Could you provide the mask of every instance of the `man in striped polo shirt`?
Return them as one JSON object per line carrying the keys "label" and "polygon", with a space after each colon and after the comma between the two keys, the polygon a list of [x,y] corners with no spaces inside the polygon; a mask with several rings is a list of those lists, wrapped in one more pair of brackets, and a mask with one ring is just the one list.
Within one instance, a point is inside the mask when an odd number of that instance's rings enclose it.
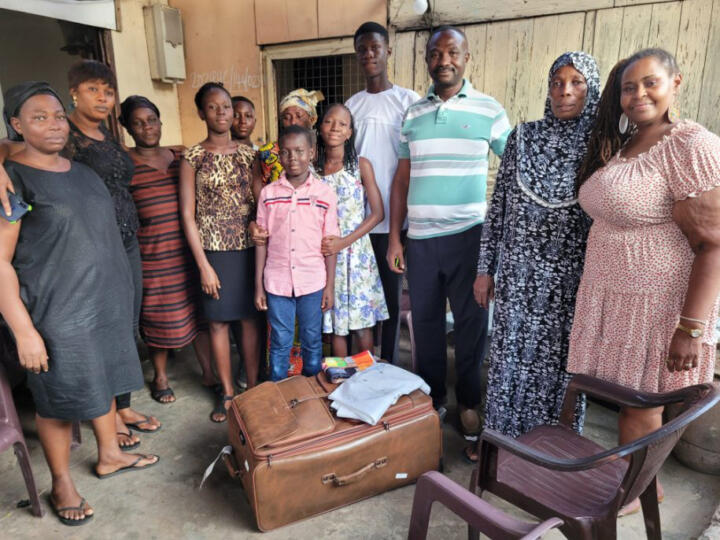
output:
{"label": "man in striped polo shirt", "polygon": [[400,231],[406,215],[409,223],[407,238],[408,277],[419,374],[428,382],[437,409],[445,405],[446,346],[445,307],[448,298],[454,319],[455,341],[456,393],[463,430],[466,435],[476,434],[481,428],[476,408],[480,402],[480,368],[487,331],[487,312],[475,302],[472,291],[482,227],[486,210],[486,186],[489,149],[500,157],[511,127],[503,107],[494,99],[477,91],[463,77],[469,55],[467,40],[459,28],[443,26],[433,31],[426,46],[426,63],[433,83],[425,97],[407,108],[401,132],[400,157],[391,192],[388,263],[399,274],[405,270]]}

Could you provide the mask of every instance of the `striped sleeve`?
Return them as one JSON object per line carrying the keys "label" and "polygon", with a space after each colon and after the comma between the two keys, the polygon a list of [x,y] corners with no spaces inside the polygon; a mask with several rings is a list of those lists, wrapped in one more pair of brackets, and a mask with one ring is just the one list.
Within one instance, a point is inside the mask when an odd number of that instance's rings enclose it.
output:
{"label": "striped sleeve", "polygon": [[500,111],[495,117],[491,128],[491,133],[490,146],[494,153],[499,157],[503,154],[508,137],[511,131],[511,126],[506,111],[498,104]]}

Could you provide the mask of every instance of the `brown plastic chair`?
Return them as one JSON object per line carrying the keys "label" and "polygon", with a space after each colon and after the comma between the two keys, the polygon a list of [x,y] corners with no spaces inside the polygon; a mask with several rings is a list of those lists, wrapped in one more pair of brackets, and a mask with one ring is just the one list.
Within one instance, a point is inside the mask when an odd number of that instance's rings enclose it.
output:
{"label": "brown plastic chair", "polygon": [[[514,440],[493,430],[485,430],[480,437],[478,467],[473,473],[470,485],[471,492],[486,490],[542,519],[558,516],[564,521],[561,531],[569,538],[611,540],[617,538],[616,526],[617,514],[622,506],[640,497],[647,536],[651,540],[661,539],[660,519],[657,498],[656,474],[688,424],[720,402],[720,391],[711,384],[701,384],[662,394],[637,391],[583,375],[575,375],[568,386],[559,425],[540,426]],[[626,445],[607,450],[571,429],[578,393],[585,393],[622,407],[649,408],[682,403],[679,414],[659,429]],[[470,530],[469,538],[477,538],[477,531]]]}
{"label": "brown plastic chair", "polygon": [[514,518],[497,509],[479,497],[471,493],[437,471],[431,471],[422,475],[417,482],[413,503],[408,540],[426,540],[432,504],[437,501],[445,506],[473,527],[494,540],[532,540],[541,538],[543,534],[563,524],[562,520],[553,518],[540,523],[528,523]]}
{"label": "brown plastic chair", "polygon": [[36,517],[41,517],[43,513],[33,475],[28,450],[23,435],[19,419],[15,408],[11,391],[4,367],[0,364],[0,452],[13,447],[25,481],[32,507],[32,512]]}

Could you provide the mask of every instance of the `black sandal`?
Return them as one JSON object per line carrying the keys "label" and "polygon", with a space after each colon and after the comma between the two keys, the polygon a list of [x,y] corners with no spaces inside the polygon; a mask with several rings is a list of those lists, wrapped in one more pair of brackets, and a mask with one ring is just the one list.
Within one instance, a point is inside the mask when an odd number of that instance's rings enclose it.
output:
{"label": "black sandal", "polygon": [[[224,423],[227,419],[228,410],[225,407],[225,402],[230,401],[234,398],[234,396],[228,395],[220,395],[218,400],[214,408],[211,413],[210,418],[212,422],[217,423]],[[218,415],[220,414],[224,415],[224,418],[222,420],[218,420],[214,419],[213,415]]]}
{"label": "black sandal", "polygon": [[[140,446],[141,441],[139,439],[137,442],[126,445],[122,445],[118,440],[118,445],[122,451],[127,451],[132,450]],[[127,433],[117,432],[117,435],[122,435],[130,438],[131,440],[133,435],[131,430],[129,428]]]}
{"label": "black sandal", "polygon": [[84,525],[93,518],[94,514],[85,514],[83,518],[79,519],[73,519],[59,515],[61,512],[74,511],[84,512],[84,508],[86,504],[86,499],[82,498],[79,505],[72,507],[57,507],[52,494],[49,498],[50,504],[54,512],[61,523],[68,526],[77,526]]}
{"label": "black sandal", "polygon": [[151,396],[154,400],[162,404],[167,405],[175,402],[176,398],[170,401],[163,401],[162,398],[167,397],[171,397],[175,398],[174,392],[170,386],[163,389],[159,389],[156,383],[152,382],[150,384]]}

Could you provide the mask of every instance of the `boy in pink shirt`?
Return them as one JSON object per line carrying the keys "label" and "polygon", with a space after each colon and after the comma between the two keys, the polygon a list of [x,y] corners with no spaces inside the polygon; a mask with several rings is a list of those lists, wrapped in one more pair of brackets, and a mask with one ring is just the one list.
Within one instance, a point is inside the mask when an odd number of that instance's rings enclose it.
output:
{"label": "boy in pink shirt", "polygon": [[335,255],[324,257],[321,252],[322,237],[339,234],[337,219],[337,200],[333,189],[316,177],[309,169],[314,152],[310,130],[299,126],[289,126],[279,138],[279,158],[284,170],[280,178],[262,189],[257,207],[257,225],[268,231],[267,245],[256,247],[256,308],[267,312],[271,327],[270,348],[271,380],[276,381],[286,377],[289,367],[289,357],[294,335],[295,319],[297,315],[303,362],[303,375],[313,375],[320,371],[322,358],[322,312],[331,308],[334,300]]}

